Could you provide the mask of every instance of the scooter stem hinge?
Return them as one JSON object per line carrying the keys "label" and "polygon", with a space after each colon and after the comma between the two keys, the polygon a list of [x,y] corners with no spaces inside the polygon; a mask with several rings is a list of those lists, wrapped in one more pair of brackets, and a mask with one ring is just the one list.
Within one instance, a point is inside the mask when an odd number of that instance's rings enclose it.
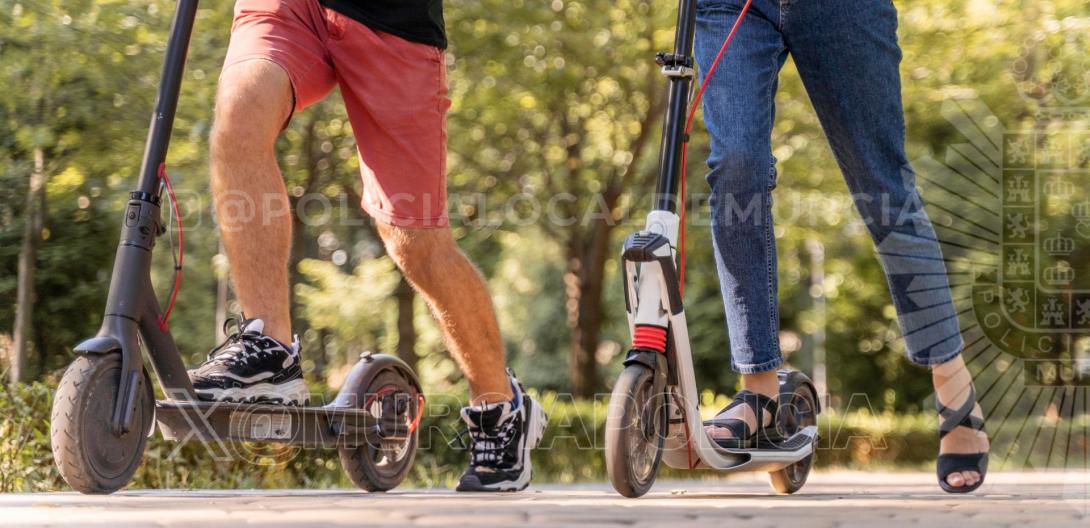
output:
{"label": "scooter stem hinge", "polygon": [[694,76],[694,71],[692,68],[686,67],[662,66],[661,72],[664,76],[668,77],[691,78]]}
{"label": "scooter stem hinge", "polygon": [[655,60],[658,65],[662,66],[661,72],[664,76],[673,77],[691,78],[694,76],[693,59],[691,56],[660,52],[656,54]]}

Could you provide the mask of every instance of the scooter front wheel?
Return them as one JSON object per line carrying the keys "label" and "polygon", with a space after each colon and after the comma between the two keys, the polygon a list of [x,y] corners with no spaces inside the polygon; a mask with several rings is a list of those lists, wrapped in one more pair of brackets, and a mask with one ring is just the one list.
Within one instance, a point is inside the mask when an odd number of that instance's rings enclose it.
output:
{"label": "scooter front wheel", "polygon": [[146,372],[143,377],[143,387],[137,393],[136,410],[130,430],[118,436],[112,428],[114,409],[121,377],[122,361],[119,352],[99,355],[81,355],[68,367],[55,394],[51,416],[51,442],[55,463],[62,477],[73,489],[86,494],[109,494],[127,485],[140,464],[150,428],[154,419],[154,394]]}
{"label": "scooter front wheel", "polygon": [[667,424],[667,409],[664,394],[654,394],[654,371],[642,365],[634,364],[626,367],[615,383],[608,409],[606,425],[606,468],[613,486],[622,496],[637,497],[644,495],[654,483],[661,460]]}

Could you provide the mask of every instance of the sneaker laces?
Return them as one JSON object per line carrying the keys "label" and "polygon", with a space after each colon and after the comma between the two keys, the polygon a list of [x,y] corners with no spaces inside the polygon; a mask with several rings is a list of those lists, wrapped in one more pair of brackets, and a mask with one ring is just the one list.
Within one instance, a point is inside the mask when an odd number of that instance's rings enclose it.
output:
{"label": "sneaker laces", "polygon": [[489,430],[479,426],[469,426],[459,430],[457,436],[450,442],[453,447],[457,441],[463,450],[467,448],[464,442],[463,438],[468,435],[470,439],[469,449],[471,453],[471,465],[478,468],[493,469],[499,466],[504,460],[509,445],[515,438],[518,431],[514,417],[515,412],[511,412],[506,419]]}
{"label": "sneaker laces", "polygon": [[[244,332],[244,328],[249,321],[241,317],[231,316],[225,319],[222,327],[223,333],[227,336],[223,342],[211,350],[207,356],[209,362],[221,362],[225,364],[231,364],[243,361],[253,356],[260,356],[267,355],[268,351],[256,346],[246,346],[247,342],[256,345],[264,335]],[[229,333],[228,328],[233,324],[235,331]]]}

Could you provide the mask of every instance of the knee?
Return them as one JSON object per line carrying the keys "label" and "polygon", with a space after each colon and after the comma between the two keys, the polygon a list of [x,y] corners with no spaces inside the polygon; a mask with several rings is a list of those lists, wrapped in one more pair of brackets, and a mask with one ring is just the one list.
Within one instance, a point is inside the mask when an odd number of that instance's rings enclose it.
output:
{"label": "knee", "polygon": [[775,159],[771,154],[769,148],[762,148],[756,144],[732,143],[713,145],[711,154],[708,159],[709,172],[707,178],[713,195],[765,193],[774,188],[776,175]]}
{"label": "knee", "polygon": [[267,61],[255,60],[235,64],[225,69],[221,75],[217,90],[213,125],[210,137],[210,147],[213,160],[260,150],[271,150],[281,129],[291,113],[291,86],[286,73],[281,67]]}
{"label": "knee", "polygon": [[447,228],[434,229],[418,229],[404,228],[381,224],[379,231],[387,252],[390,257],[409,280],[415,283],[425,282],[436,272],[448,271],[453,259],[461,254]]}

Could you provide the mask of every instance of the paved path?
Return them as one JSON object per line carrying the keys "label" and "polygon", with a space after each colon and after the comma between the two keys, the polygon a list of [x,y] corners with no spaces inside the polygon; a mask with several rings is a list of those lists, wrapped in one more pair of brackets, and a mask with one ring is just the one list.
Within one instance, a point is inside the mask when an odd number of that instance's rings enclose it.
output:
{"label": "paved path", "polygon": [[253,525],[294,527],[347,525],[503,527],[586,526],[619,527],[632,526],[717,527],[742,521],[742,527],[831,527],[890,528],[898,526],[944,527],[1090,527],[1090,474],[993,474],[981,493],[963,498],[939,493],[931,475],[917,473],[872,475],[860,473],[814,474],[801,493],[788,497],[772,496],[766,484],[756,475],[740,475],[724,481],[676,481],[659,483],[649,495],[640,499],[622,499],[605,484],[570,486],[536,486],[524,493],[500,495],[458,494],[445,490],[404,490],[372,495],[350,490],[317,491],[307,490],[235,491],[131,490],[103,498],[66,493],[0,495],[0,526],[107,526],[114,528],[137,526],[230,526]]}

